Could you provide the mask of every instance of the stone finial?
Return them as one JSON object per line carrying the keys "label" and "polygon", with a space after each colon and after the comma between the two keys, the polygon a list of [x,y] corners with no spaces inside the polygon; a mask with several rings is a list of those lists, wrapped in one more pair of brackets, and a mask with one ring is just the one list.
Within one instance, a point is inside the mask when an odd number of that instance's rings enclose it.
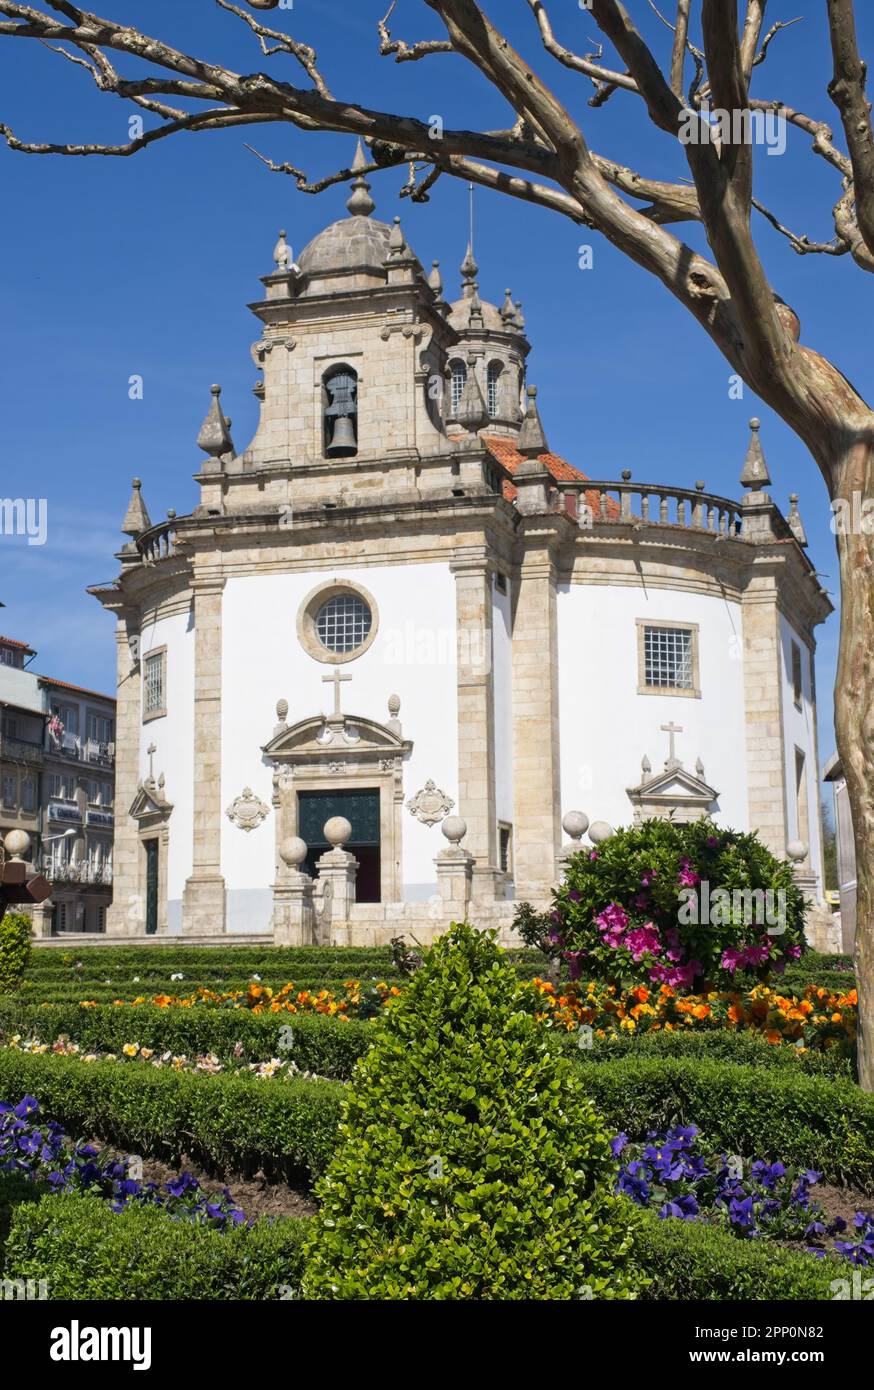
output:
{"label": "stone finial", "polygon": [[767,468],[759,436],[760,422],[757,418],[752,418],[750,422],[751,435],[745,460],[740,479],[742,485],[754,492],[757,492],[771,483]]}
{"label": "stone finial", "polygon": [[790,509],[787,522],[795,538],[800,546],[806,547],[808,543],[805,530],[800,515],[798,508],[798,494],[794,493],[789,496],[790,505]]}
{"label": "stone finial", "polygon": [[469,241],[466,252],[460,267],[460,271],[462,282],[462,297],[467,298],[471,297],[476,291],[476,279],[479,268],[473,256],[472,245]]}
{"label": "stone finial", "polygon": [[328,819],[323,828],[323,832],[327,841],[336,849],[341,848],[350,839],[352,832],[352,827],[347,818],[340,816],[335,816]]}
{"label": "stone finial", "polygon": [[23,862],[30,851],[32,842],[29,834],[22,830],[12,830],[7,833],[3,841],[4,848],[12,862]]}
{"label": "stone finial", "polygon": [[389,697],[388,704],[388,709],[391,716],[396,718],[399,713],[401,705],[400,696],[393,694]]}
{"label": "stone finial", "polygon": [[641,768],[644,780],[652,774],[652,765],[648,755],[645,754],[641,763]]}
{"label": "stone finial", "polygon": [[699,756],[696,761],[695,768],[696,776],[703,781],[705,777],[705,769],[702,758]]}
{"label": "stone finial", "polygon": [[526,323],[522,310],[522,303],[521,299],[515,301],[515,325],[518,330],[524,331]]}
{"label": "stone finial", "polygon": [[361,140],[359,139],[351,168],[358,174],[352,185],[352,192],[346,204],[348,212],[353,216],[370,216],[375,208],[375,203],[370,194],[370,185],[364,177],[361,171],[368,166]]}
{"label": "stone finial", "polygon": [[500,312],[505,324],[512,325],[515,317],[515,307],[511,295],[511,291],[508,286],[505,291],[505,299]]}
{"label": "stone finial", "polygon": [[589,822],[587,815],[582,812],[573,810],[566,813],[561,820],[562,828],[572,841],[579,842],[588,828]]}
{"label": "stone finial", "polygon": [[289,702],[283,697],[276,702],[276,709],[277,721],[283,724],[286,722],[289,709]]}
{"label": "stone finial", "polygon": [[388,260],[397,260],[402,258],[407,248],[401,224],[400,216],[396,215],[393,219],[393,223],[389,239],[389,249]]}
{"label": "stone finial", "polygon": [[443,295],[443,282],[439,267],[439,261],[435,259],[432,263],[432,269],[428,277],[428,282],[429,286],[434,292],[437,298],[441,299]]}
{"label": "stone finial", "polygon": [[488,409],[480,387],[475,368],[476,359],[472,351],[467,358],[468,367],[466,381],[457,405],[453,418],[465,427],[470,434],[474,434],[489,423]]}
{"label": "stone finial", "polygon": [[280,845],[279,852],[281,858],[288,868],[298,869],[307,857],[308,851],[307,843],[300,836],[291,836],[284,839]]}
{"label": "stone finial", "polygon": [[467,832],[467,824],[462,816],[446,816],[441,825],[441,832],[450,843],[453,848],[457,848]]}
{"label": "stone finial", "polygon": [[286,244],[286,230],[281,230],[273,252],[273,259],[276,265],[278,273],[283,274],[288,272],[293,263],[292,249]]}
{"label": "stone finial", "polygon": [[517,448],[523,454],[538,454],[548,451],[548,446],[536,402],[537,392],[537,386],[528,386],[527,391],[527,406],[518,437]]}
{"label": "stone finial", "polygon": [[230,422],[224,415],[220,405],[221,387],[215,383],[211,388],[212,402],[197,438],[197,446],[210,456],[218,458],[235,451],[230,433]]}
{"label": "stone finial", "polygon": [[596,821],[590,825],[588,830],[589,838],[593,844],[600,844],[614,834],[614,830],[607,822],[601,821]]}
{"label": "stone finial", "polygon": [[786,849],[787,857],[795,863],[801,863],[806,859],[808,852],[808,845],[803,841],[799,839],[795,839],[788,843]]}
{"label": "stone finial", "polygon": [[121,528],[123,534],[136,538],[151,526],[150,517],[141,493],[142,484],[140,479],[135,477],[132,481],[132,493]]}

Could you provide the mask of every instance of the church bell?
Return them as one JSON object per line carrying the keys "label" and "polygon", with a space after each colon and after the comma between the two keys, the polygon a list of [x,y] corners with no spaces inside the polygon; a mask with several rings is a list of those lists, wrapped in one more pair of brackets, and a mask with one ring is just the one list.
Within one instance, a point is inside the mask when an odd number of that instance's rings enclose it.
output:
{"label": "church bell", "polygon": [[339,416],[335,422],[330,445],[326,451],[327,457],[338,458],[353,456],[357,453],[357,443],[353,421],[349,416]]}

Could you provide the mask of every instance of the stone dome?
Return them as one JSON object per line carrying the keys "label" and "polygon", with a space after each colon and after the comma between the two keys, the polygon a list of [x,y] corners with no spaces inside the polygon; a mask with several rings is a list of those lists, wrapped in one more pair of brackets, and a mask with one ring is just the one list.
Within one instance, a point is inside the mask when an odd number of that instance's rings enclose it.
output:
{"label": "stone dome", "polygon": [[298,262],[303,277],[328,276],[350,270],[368,270],[382,273],[389,251],[391,228],[388,224],[366,216],[350,216],[332,223],[313,238],[300,254]]}
{"label": "stone dome", "polygon": [[[482,325],[477,324],[474,331],[488,331],[506,333],[509,329],[497,306],[485,300],[479,299],[477,307],[482,316]],[[449,318],[451,324],[458,332],[467,333],[471,326],[471,314],[475,301],[470,297],[462,297],[451,304]]]}

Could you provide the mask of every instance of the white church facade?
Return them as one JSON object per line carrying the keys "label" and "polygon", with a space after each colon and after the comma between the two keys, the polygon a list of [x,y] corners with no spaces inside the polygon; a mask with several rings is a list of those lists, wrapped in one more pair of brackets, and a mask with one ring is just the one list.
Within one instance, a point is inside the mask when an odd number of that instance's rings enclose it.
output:
{"label": "white church facade", "polygon": [[90,590],[117,619],[116,820],[109,936],[378,944],[407,929],[423,941],[454,917],[509,928],[517,901],[547,902],[561,864],[565,813],[579,810],[614,827],[659,814],[757,830],[781,857],[793,840],[813,898],[822,895],[814,631],[832,609],[809,560],[795,501],[785,518],[773,502],[755,421],[743,470],[741,501],[635,479],[592,480],[550,451],[525,365],[529,349],[521,307],[508,293],[500,307],[481,298],[472,253],[463,261],[461,298],[448,302],[437,265],[427,274],[395,223],[377,221],[367,182],[358,174],[345,217],[316,236],[295,262],[282,234],[255,313],[260,423],[249,446],[236,450],[217,386],[198,443],[204,455],[195,507],[153,524],[135,479],[116,582]]}

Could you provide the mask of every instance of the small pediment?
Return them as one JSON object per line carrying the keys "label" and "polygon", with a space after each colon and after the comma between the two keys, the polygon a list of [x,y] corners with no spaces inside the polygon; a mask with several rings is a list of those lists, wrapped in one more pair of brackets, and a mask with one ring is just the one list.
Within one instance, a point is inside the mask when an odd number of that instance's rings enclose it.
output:
{"label": "small pediment", "polygon": [[708,816],[715,809],[719,792],[704,780],[702,763],[698,761],[695,774],[688,771],[679,759],[670,757],[661,771],[652,776],[648,759],[644,758],[642,766],[643,777],[638,786],[626,789],[634,808],[634,819],[637,824],[652,818],[669,818],[685,823]]}
{"label": "small pediment", "polygon": [[709,803],[717,798],[718,793],[704,781],[690,773],[685,768],[674,768],[655,775],[634,788],[628,789],[629,797],[645,797],[660,796],[673,799],[686,799],[705,800]]}
{"label": "small pediment", "polygon": [[140,783],[128,814],[137,821],[144,821],[150,819],[167,819],[173,809],[173,804],[168,801],[164,795],[163,784],[150,780]]}
{"label": "small pediment", "polygon": [[379,757],[402,756],[411,750],[412,743],[390,728],[368,718],[349,714],[339,717],[314,716],[278,730],[262,750],[265,756],[280,762],[289,759],[303,759],[336,758],[340,753]]}

